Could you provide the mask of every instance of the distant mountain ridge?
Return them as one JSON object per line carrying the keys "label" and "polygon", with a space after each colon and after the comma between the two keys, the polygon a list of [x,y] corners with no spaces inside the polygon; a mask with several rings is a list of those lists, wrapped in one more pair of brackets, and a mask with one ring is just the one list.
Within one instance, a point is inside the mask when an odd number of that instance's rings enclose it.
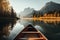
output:
{"label": "distant mountain ridge", "polygon": [[30,16],[34,11],[34,9],[29,7],[27,8],[25,8],[24,11],[20,12],[20,16],[22,17],[25,16]]}
{"label": "distant mountain ridge", "polygon": [[60,4],[50,1],[51,2],[45,3],[47,4],[43,7],[42,8],[40,11],[40,13],[47,13],[53,11],[51,12],[56,11],[60,11]]}
{"label": "distant mountain ridge", "polygon": [[23,16],[27,16],[25,17],[29,16],[30,18],[30,16],[35,14],[36,15],[44,15],[46,12],[47,14],[52,12],[53,13],[57,12],[58,13],[59,12],[60,14],[60,4],[58,3],[56,3],[51,1],[49,2],[48,2],[44,5],[46,6],[43,6],[40,10],[36,11],[38,10],[34,10],[34,9],[29,7],[24,9],[24,11],[20,12],[21,14],[19,15]]}

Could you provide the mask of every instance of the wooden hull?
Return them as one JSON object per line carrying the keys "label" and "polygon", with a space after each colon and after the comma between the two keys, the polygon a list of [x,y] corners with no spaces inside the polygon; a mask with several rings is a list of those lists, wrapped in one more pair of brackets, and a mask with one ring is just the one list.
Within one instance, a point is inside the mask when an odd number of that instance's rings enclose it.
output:
{"label": "wooden hull", "polygon": [[23,29],[15,38],[14,40],[47,40],[47,39],[39,30],[35,29],[32,25],[29,25]]}

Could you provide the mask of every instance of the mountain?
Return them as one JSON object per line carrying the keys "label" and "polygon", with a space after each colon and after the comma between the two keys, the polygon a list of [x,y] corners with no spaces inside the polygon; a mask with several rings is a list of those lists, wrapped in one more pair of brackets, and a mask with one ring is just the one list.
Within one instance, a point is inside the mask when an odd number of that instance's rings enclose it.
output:
{"label": "mountain", "polygon": [[25,8],[24,11],[20,12],[20,16],[22,17],[25,16],[23,17],[27,16],[25,17],[30,16],[31,16],[34,10],[33,8],[27,7],[29,8]]}
{"label": "mountain", "polygon": [[[59,40],[60,38],[59,39],[60,35],[60,23],[58,24],[54,24],[50,23],[52,24],[41,22],[37,21],[35,22],[31,21],[29,22],[25,21],[25,24],[32,23],[33,24],[41,26],[38,28],[39,27],[35,27],[42,32],[43,32],[44,35],[45,33],[45,37],[46,35],[48,39],[53,40]],[[51,2],[45,3],[47,4],[43,7],[38,11],[37,11],[32,8],[25,8],[24,11],[21,12],[21,16],[27,17],[31,17],[31,14],[33,16],[34,15],[38,16],[36,15],[42,15],[40,14],[45,15],[43,14],[52,12],[54,13],[56,11],[57,13],[57,10],[60,14],[59,10],[60,12],[60,4],[50,1]],[[26,23],[26,22],[27,22],[28,23]],[[40,28],[42,29],[39,29]]]}
{"label": "mountain", "polygon": [[56,11],[60,11],[60,4],[50,1],[51,2],[46,3],[46,5],[45,6],[41,8],[40,13],[44,13],[42,14],[46,13]]}

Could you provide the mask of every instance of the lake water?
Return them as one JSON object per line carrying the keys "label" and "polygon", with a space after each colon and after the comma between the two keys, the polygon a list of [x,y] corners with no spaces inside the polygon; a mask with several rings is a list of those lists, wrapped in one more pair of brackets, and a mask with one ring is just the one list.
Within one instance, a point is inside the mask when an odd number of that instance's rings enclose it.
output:
{"label": "lake water", "polygon": [[[25,27],[26,26],[31,23],[32,25],[32,21],[22,20],[18,20],[16,24],[14,26],[12,30],[11,32],[10,30],[10,34],[8,38],[9,40],[13,40]],[[42,29],[40,26],[36,25],[35,28],[43,30]],[[20,22],[19,23],[19,21],[20,21]]]}
{"label": "lake water", "polygon": [[[1,22],[0,25],[1,26],[3,27],[0,27],[0,39],[3,40],[12,40],[24,29],[28,24],[32,24],[33,26],[33,21],[21,20],[16,21],[15,23],[7,22]],[[35,28],[39,29],[43,31],[43,30],[40,26],[36,25]]]}
{"label": "lake water", "polygon": [[[1,31],[0,34],[1,36],[0,36],[1,38],[0,38],[1,40],[13,40],[25,28],[26,25],[28,25],[29,23],[33,23],[31,21],[27,21],[27,20],[18,20],[18,21],[16,21],[16,23],[13,24],[9,22],[5,22],[4,23],[2,22],[3,25],[5,25],[2,28],[0,27],[1,30],[0,31]],[[3,32],[1,33],[1,32]],[[9,23],[9,24],[8,23]],[[12,27],[13,26],[13,27]],[[3,34],[2,33],[3,33]],[[2,34],[2,35],[1,34]]]}

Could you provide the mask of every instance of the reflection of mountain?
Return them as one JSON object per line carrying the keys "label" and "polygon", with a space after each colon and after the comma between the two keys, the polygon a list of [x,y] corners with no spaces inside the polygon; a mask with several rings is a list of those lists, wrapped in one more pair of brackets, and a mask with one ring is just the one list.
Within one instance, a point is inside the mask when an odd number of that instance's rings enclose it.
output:
{"label": "reflection of mountain", "polygon": [[[47,23],[36,21],[35,24],[37,24],[41,26],[42,26],[43,30],[44,28],[45,33],[44,34],[51,40],[59,40],[60,34],[60,23],[58,24],[54,24],[50,23],[52,24],[48,23]],[[60,4],[59,4],[52,2],[48,2],[39,12],[37,15],[39,15],[43,14],[44,16],[45,13],[49,14],[50,13],[54,14],[55,12],[60,14]],[[34,14],[36,14],[35,12]],[[40,30],[40,29],[39,28],[39,30]]]}
{"label": "reflection of mountain", "polygon": [[[44,7],[43,6],[41,10],[37,11],[32,9],[28,11],[29,8],[24,10],[21,14],[23,16],[29,17],[29,16],[31,17],[31,15],[33,16],[33,15],[36,15],[37,16],[37,15],[44,15],[46,12],[48,15],[50,13],[54,14],[55,12],[60,14],[60,4],[54,2],[49,2]],[[60,39],[60,23],[59,24],[53,24],[52,23],[50,24],[50,23],[39,22],[39,21],[33,22],[33,24],[37,25],[37,24],[40,25],[40,27],[44,30],[43,33],[48,37],[48,39],[50,39],[50,40],[59,40]],[[30,15],[30,14],[32,14]],[[40,29],[39,30],[40,30]]]}
{"label": "reflection of mountain", "polygon": [[[20,17],[32,17],[33,15],[32,16],[34,9],[32,8],[28,8],[30,7],[26,8],[25,7],[24,11],[20,12]],[[25,25],[29,23],[32,23],[32,21],[22,20],[21,18],[20,23],[24,25]]]}

